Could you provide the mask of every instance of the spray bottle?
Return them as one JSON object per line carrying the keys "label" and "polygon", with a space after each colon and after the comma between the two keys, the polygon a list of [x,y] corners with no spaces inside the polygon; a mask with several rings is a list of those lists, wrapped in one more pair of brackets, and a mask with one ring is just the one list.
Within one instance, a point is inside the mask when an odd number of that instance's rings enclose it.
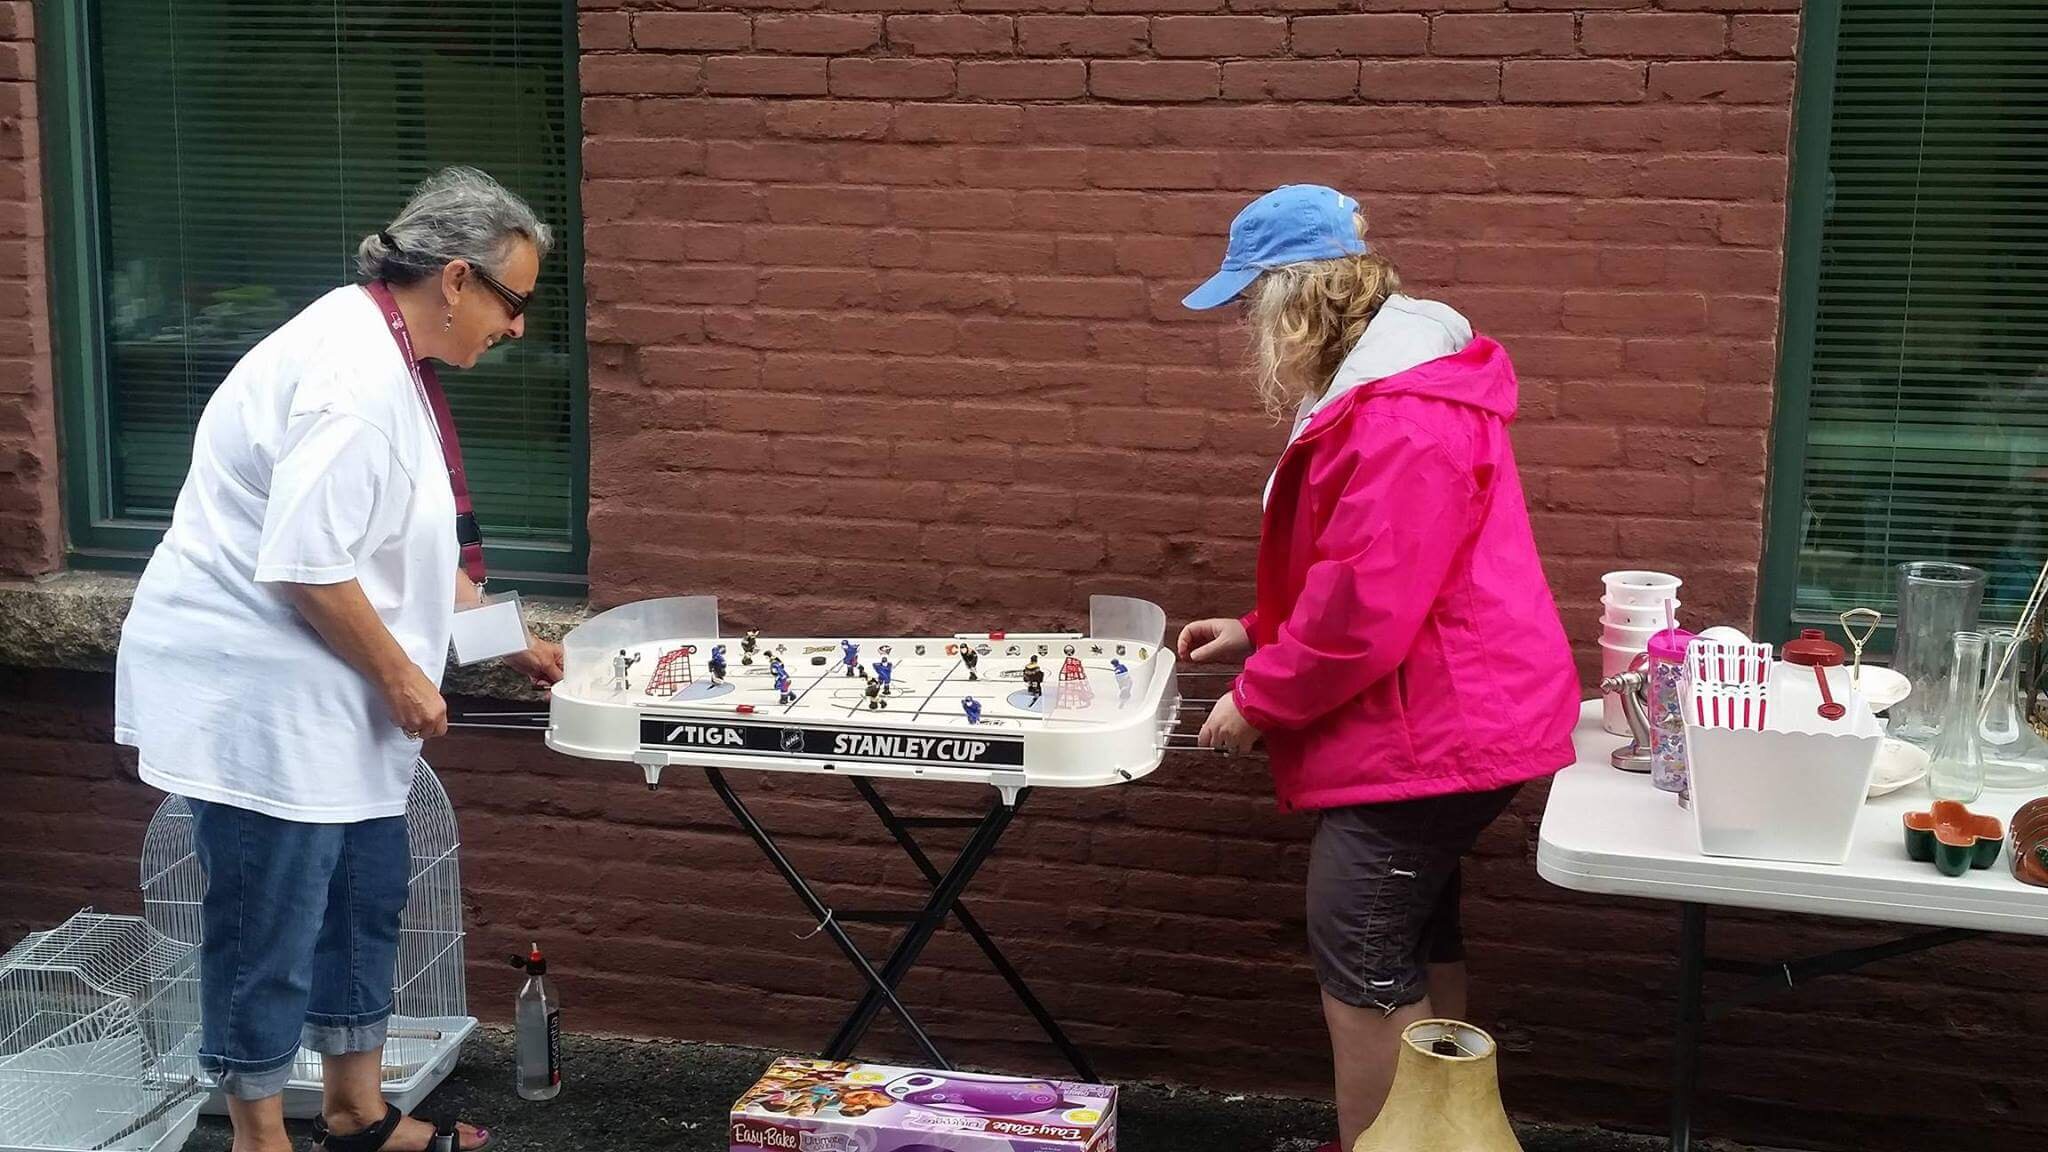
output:
{"label": "spray bottle", "polygon": [[550,1100],[559,1093],[561,1084],[560,1057],[560,1006],[552,987],[546,979],[547,962],[535,942],[526,956],[512,954],[510,964],[525,970],[527,976],[515,1000],[516,1044],[516,1089],[523,1100]]}

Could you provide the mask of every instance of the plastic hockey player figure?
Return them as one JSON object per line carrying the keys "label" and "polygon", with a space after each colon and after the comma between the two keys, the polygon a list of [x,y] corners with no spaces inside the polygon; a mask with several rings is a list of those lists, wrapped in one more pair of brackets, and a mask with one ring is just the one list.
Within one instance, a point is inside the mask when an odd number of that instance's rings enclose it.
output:
{"label": "plastic hockey player figure", "polygon": [[778,694],[778,704],[789,705],[795,702],[796,696],[791,687],[791,681],[786,669],[779,661],[775,661],[772,671],[775,688]]}
{"label": "plastic hockey player figure", "polygon": [[982,710],[982,706],[978,700],[971,697],[963,697],[961,702],[968,724],[973,725],[979,725]]}
{"label": "plastic hockey player figure", "polygon": [[1113,675],[1120,680],[1128,675],[1128,668],[1119,659],[1111,658],[1110,665]]}
{"label": "plastic hockey player figure", "polygon": [[1043,694],[1044,672],[1034,655],[1027,663],[1022,673],[1025,686],[1031,698],[1035,702],[1041,699]]}
{"label": "plastic hockey player figure", "polygon": [[859,653],[858,645],[846,640],[840,642],[842,649],[842,656],[845,677],[852,678],[858,676]]}
{"label": "plastic hockey player figure", "polygon": [[715,645],[712,649],[708,662],[708,666],[714,683],[722,683],[727,669],[725,645]]}
{"label": "plastic hockey player figure", "polygon": [[625,649],[620,649],[612,662],[612,687],[616,690],[626,690],[630,688],[629,675],[630,668],[642,658],[638,653],[629,657]]}
{"label": "plastic hockey player figure", "polygon": [[884,695],[893,694],[892,683],[893,663],[885,654],[872,665],[873,671],[881,686],[881,690]]}
{"label": "plastic hockey player figure", "polygon": [[960,647],[959,656],[960,660],[967,673],[967,680],[972,681],[978,680],[978,674],[976,670],[979,658],[979,654],[971,644],[965,644]]}
{"label": "plastic hockey player figure", "polygon": [[759,648],[759,634],[757,630],[750,630],[745,633],[742,643],[742,666],[751,666],[754,662],[754,656]]}
{"label": "plastic hockey player figure", "polygon": [[887,702],[881,696],[882,683],[871,675],[866,681],[865,693],[869,710],[874,710],[887,707]]}

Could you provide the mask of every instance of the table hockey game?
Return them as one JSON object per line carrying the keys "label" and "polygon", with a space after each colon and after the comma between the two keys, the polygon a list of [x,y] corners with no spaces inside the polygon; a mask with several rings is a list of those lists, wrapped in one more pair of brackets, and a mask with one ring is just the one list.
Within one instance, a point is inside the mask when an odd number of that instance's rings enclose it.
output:
{"label": "table hockey game", "polygon": [[[716,793],[861,976],[867,987],[822,1055],[845,1060],[884,1006],[893,1013],[936,1067],[952,1067],[895,992],[931,937],[950,920],[971,937],[1082,1078],[1094,1080],[1093,1069],[960,898],[1034,787],[1112,787],[1148,775],[1175,740],[1181,701],[1161,608],[1133,598],[1095,596],[1085,632],[1028,634],[997,631],[901,638],[732,636],[721,629],[715,597],[683,597],[629,603],[594,617],[564,637],[564,679],[553,689],[545,742],[563,755],[637,764],[649,788],[659,787],[664,768],[684,766],[703,770]],[[762,770],[846,776],[932,888],[922,909],[875,911],[833,907],[807,882],[734,788],[727,772]],[[977,818],[904,816],[892,810],[876,780],[922,780],[993,788],[988,814]],[[899,923],[908,926],[878,970],[841,927],[849,922]],[[968,841],[948,868],[940,869],[917,841],[919,829],[969,829]]]}
{"label": "table hockey game", "polygon": [[799,771],[989,784],[1007,792],[1030,786],[1093,787],[1127,782],[1155,769],[1178,708],[1172,653],[1161,649],[1165,614],[1148,602],[1117,597],[1094,597],[1087,633],[1016,634],[1000,632],[905,638],[796,638],[722,635],[714,597],[643,601],[611,610],[575,629],[564,639],[565,679],[554,688],[547,743],[569,755],[636,762],[652,787],[666,766]]}

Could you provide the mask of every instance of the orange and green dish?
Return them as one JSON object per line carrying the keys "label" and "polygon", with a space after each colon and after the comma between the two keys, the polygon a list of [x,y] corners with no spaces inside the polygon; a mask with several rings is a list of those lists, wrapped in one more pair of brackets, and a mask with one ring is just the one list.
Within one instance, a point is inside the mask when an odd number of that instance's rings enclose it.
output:
{"label": "orange and green dish", "polygon": [[1943,875],[1958,876],[1969,870],[1989,868],[1997,859],[2003,846],[2004,827],[1997,818],[1971,814],[1963,804],[1955,801],[1936,801],[1929,811],[1906,813],[1903,818],[1908,857],[1916,861],[1933,863]]}

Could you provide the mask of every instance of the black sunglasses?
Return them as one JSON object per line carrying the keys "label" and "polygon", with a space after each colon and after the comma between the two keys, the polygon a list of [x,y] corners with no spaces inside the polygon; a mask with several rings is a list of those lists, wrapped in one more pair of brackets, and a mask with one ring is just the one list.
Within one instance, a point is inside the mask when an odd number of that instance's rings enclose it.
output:
{"label": "black sunglasses", "polygon": [[497,295],[505,305],[509,314],[508,319],[518,319],[524,312],[530,303],[534,293],[530,292],[523,295],[513,291],[479,266],[469,265],[470,271]]}

